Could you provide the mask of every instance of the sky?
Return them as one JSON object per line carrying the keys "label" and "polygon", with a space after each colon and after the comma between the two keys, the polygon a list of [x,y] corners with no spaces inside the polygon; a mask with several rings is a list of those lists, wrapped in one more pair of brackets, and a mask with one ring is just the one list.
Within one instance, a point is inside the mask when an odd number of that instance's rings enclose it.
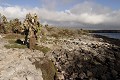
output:
{"label": "sky", "polygon": [[37,13],[39,17],[41,24],[45,25],[46,24],[53,25],[51,26],[68,27],[74,27],[86,29],[113,29],[120,30],[120,0],[0,0],[0,12],[1,14],[6,16],[10,21],[10,19],[19,18],[22,22],[25,18],[25,15],[30,12],[32,14]]}

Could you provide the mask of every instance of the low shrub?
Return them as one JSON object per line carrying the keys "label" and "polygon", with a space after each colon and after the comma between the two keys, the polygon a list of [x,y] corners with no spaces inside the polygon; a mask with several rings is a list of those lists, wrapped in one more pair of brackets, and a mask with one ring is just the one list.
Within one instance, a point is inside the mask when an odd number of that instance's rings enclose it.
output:
{"label": "low shrub", "polygon": [[3,38],[8,39],[19,39],[24,38],[24,35],[16,34],[8,34]]}
{"label": "low shrub", "polygon": [[10,45],[9,44],[4,46],[4,47],[8,49],[13,48],[15,48],[24,49],[28,47],[25,45],[23,45],[15,43]]}
{"label": "low shrub", "polygon": [[50,48],[42,46],[35,46],[35,49],[43,52],[44,53],[48,53],[46,52],[50,51]]}
{"label": "low shrub", "polygon": [[42,60],[43,62],[41,65],[39,61],[36,61],[32,64],[35,65],[36,69],[39,69],[40,68],[42,72],[43,79],[46,80],[54,80],[54,77],[57,70],[52,61],[47,59],[44,59]]}
{"label": "low shrub", "polygon": [[10,44],[14,44],[15,42],[15,40],[8,40],[8,41]]}

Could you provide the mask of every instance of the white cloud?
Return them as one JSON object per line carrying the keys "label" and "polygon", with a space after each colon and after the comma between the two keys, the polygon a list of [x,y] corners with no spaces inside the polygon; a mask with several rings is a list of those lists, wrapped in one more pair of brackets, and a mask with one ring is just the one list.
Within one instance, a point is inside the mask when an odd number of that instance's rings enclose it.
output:
{"label": "white cloud", "polygon": [[95,24],[103,23],[105,21],[106,17],[105,15],[100,15],[92,14],[85,13],[81,14],[79,18],[81,18],[84,23]]}
{"label": "white cloud", "polygon": [[19,6],[15,6],[3,7],[0,6],[0,12],[1,14],[6,16],[8,19],[12,19],[17,18],[21,19],[21,20],[25,18],[26,14],[30,13],[28,12],[33,13],[38,13],[39,11],[40,10],[36,7],[31,9],[25,8],[23,8]]}
{"label": "white cloud", "polygon": [[85,2],[75,5],[72,9],[70,9],[71,12],[75,14],[87,13],[91,13],[94,14],[92,13],[97,14],[103,14],[110,13],[112,10],[110,8],[106,7],[103,6],[92,2],[85,1]]}
{"label": "white cloud", "polygon": [[109,25],[120,26],[120,10],[118,10],[114,11],[109,8],[101,6],[102,5],[98,5],[94,3],[85,2],[80,4],[79,4],[73,7],[72,9],[63,11],[57,11],[49,10],[45,8],[37,8],[39,7],[32,8],[28,8],[17,6],[0,7],[0,13],[4,14],[7,18],[11,19],[16,18],[20,18],[21,20],[24,19],[26,14],[30,12],[33,13],[37,13],[39,16],[42,22],[45,24],[45,23],[61,25],[61,26],[63,25],[72,26],[70,25],[75,26],[81,26],[82,24],[95,25],[103,24],[109,26]]}
{"label": "white cloud", "polygon": [[56,8],[57,2],[56,0],[42,0],[43,4],[43,7],[49,10],[52,10]]}

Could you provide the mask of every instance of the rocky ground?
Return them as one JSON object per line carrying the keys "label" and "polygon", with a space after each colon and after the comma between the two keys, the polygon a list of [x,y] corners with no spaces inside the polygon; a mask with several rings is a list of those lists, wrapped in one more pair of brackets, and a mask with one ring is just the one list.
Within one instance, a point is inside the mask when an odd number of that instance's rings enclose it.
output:
{"label": "rocky ground", "polygon": [[54,58],[53,61],[54,63],[61,72],[64,72],[65,79],[68,80],[119,80],[120,78],[120,47],[113,44],[110,44],[101,38],[96,38],[92,36],[82,35],[82,36],[78,38],[61,39],[60,38],[56,44],[57,45],[59,45],[59,48],[51,52],[51,54]]}
{"label": "rocky ground", "polygon": [[33,65],[31,64],[33,63],[35,59],[33,61],[29,59],[33,59],[34,56],[34,58],[37,57],[43,57],[43,53],[36,51],[34,51],[34,52],[28,49],[7,49],[3,46],[6,44],[8,44],[8,43],[5,39],[1,38],[0,39],[0,80],[43,80],[42,75],[41,69],[36,70],[36,67]]}
{"label": "rocky ground", "polygon": [[[96,38],[91,35],[81,35],[80,37],[74,38],[76,37],[66,38],[61,38],[57,39],[49,37],[47,37],[47,41],[43,43],[39,43],[39,45],[42,45],[50,48],[51,50],[47,53],[46,54],[40,51],[36,50],[30,50],[26,48],[24,49],[11,48],[9,49],[5,48],[4,45],[9,44],[8,41],[1,36],[0,39],[0,80],[54,80],[55,75],[56,76],[66,80],[119,80],[120,78],[120,47],[113,44],[108,44],[110,43],[106,42],[101,38]],[[54,66],[55,64],[55,68],[54,70]],[[53,63],[54,65],[51,64]]]}

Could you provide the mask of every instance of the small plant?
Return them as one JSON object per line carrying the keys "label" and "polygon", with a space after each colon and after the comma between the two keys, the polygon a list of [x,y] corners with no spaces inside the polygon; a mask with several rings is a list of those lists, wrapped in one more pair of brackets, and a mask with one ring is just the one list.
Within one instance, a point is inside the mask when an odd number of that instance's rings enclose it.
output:
{"label": "small plant", "polygon": [[24,49],[28,47],[25,45],[23,45],[15,43],[10,45],[5,45],[4,47],[8,49],[13,48],[15,48]]}
{"label": "small plant", "polygon": [[89,32],[90,31],[86,30],[80,29],[82,30],[78,30],[78,32],[79,36],[80,34],[83,35],[87,35]]}
{"label": "small plant", "polygon": [[24,38],[24,35],[16,34],[8,34],[3,38],[8,39],[19,39]]}
{"label": "small plant", "polygon": [[35,46],[35,49],[43,52],[44,53],[48,53],[46,52],[50,51],[50,48],[42,46]]}
{"label": "small plant", "polygon": [[25,45],[20,44],[16,43],[17,42],[13,39],[8,40],[8,42],[10,43],[4,46],[5,47],[8,49],[12,48],[16,48],[23,49],[28,47]]}
{"label": "small plant", "polygon": [[52,34],[51,36],[57,39],[60,37],[59,34]]}
{"label": "small plant", "polygon": [[62,37],[71,37],[75,35],[76,34],[72,31],[74,30],[64,29],[58,32],[58,34]]}
{"label": "small plant", "polygon": [[42,36],[42,38],[40,38],[40,41],[44,43],[45,42],[48,40],[45,36]]}
{"label": "small plant", "polygon": [[15,42],[15,40],[8,40],[8,41],[10,44],[14,44]]}
{"label": "small plant", "polygon": [[[8,40],[9,43],[11,43],[4,46],[4,47],[8,48],[6,49],[15,48],[23,49],[27,48],[27,46],[22,44],[22,43],[18,43],[20,44],[16,43],[19,41],[20,42],[20,39],[16,40],[18,41],[12,40]],[[44,52],[42,53],[46,53],[51,50],[50,49],[50,48],[42,46],[39,46],[35,45],[34,49],[37,50]]]}
{"label": "small plant", "polygon": [[39,67],[42,71],[42,75],[44,80],[54,80],[55,72],[56,74],[57,70],[52,61],[45,58],[45,59],[42,60],[43,62],[41,65],[39,61],[35,61],[33,64],[35,65],[36,69],[39,69]]}

